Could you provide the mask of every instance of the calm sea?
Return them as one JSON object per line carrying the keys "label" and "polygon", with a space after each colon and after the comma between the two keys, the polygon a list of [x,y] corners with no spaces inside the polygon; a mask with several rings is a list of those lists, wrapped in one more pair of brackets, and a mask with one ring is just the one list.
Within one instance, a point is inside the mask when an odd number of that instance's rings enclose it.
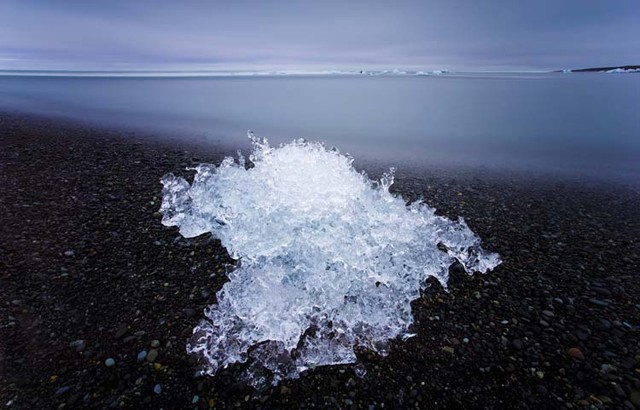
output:
{"label": "calm sea", "polygon": [[246,130],[251,129],[277,143],[300,137],[323,141],[357,157],[394,163],[431,166],[474,167],[564,173],[640,185],[640,74],[555,74],[479,74],[424,77],[369,77],[349,76],[166,78],[109,78],[0,76],[0,109],[65,117],[121,128],[176,135],[186,139],[202,140],[243,148],[247,147]]}

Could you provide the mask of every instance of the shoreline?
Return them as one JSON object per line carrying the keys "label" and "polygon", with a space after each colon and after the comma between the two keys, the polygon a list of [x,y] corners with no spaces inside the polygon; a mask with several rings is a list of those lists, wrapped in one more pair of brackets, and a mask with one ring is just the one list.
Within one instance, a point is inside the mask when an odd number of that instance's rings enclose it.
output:
{"label": "shoreline", "polygon": [[[432,285],[412,304],[417,336],[405,342],[392,342],[389,357],[359,353],[368,373],[359,379],[350,365],[319,368],[260,393],[237,379],[238,369],[230,368],[213,377],[196,377],[197,361],[185,353],[185,345],[204,308],[214,302],[230,260],[218,241],[203,237],[188,240],[160,224],[161,176],[167,172],[188,175],[184,168],[202,162],[218,163],[228,151],[170,140],[154,141],[142,134],[109,130],[64,120],[0,113],[0,227],[0,318],[0,400],[7,408],[68,407],[103,408],[107,406],[185,408],[208,408],[211,399],[217,408],[273,408],[398,406],[402,407],[579,408],[586,405],[640,408],[640,282],[640,194],[622,186],[473,170],[462,172],[399,170],[393,190],[409,200],[423,196],[428,204],[452,219],[462,215],[483,241],[484,249],[499,252],[504,262],[492,274],[467,276],[452,272],[448,293]],[[155,351],[158,357],[138,359],[139,353]],[[116,363],[106,367],[108,357]]]}

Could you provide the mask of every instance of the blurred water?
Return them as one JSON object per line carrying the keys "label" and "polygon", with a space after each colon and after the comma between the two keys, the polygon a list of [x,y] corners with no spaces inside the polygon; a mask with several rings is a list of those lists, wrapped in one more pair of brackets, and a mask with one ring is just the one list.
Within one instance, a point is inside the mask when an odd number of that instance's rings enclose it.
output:
{"label": "blurred water", "polygon": [[247,147],[246,130],[251,129],[277,143],[300,137],[324,141],[360,158],[432,166],[450,165],[560,172],[640,184],[640,74],[566,74],[554,73],[518,75],[451,75],[432,77],[390,77],[329,76],[321,77],[109,78],[0,76],[0,109],[59,116],[126,128],[180,135],[187,139],[200,138],[232,146]]}

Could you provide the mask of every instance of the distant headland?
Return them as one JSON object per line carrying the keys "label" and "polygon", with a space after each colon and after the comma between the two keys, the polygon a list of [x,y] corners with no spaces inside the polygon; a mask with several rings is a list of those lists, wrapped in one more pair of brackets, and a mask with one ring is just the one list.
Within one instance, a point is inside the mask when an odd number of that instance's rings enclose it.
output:
{"label": "distant headland", "polygon": [[611,73],[640,73],[640,65],[627,65],[625,66],[599,67],[575,69],[559,70],[556,72],[588,72]]}

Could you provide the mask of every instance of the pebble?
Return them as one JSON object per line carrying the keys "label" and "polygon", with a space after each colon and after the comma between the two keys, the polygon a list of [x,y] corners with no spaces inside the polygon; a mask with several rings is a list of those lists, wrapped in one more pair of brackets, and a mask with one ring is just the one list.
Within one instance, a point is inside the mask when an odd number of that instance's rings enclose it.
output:
{"label": "pebble", "polygon": [[571,357],[576,359],[583,360],[585,359],[583,352],[579,349],[574,347],[567,350],[567,354]]}
{"label": "pebble", "polygon": [[626,397],[626,395],[623,389],[616,383],[612,383],[614,390],[619,397]]}
{"label": "pebble", "polygon": [[144,361],[147,356],[147,351],[145,350],[143,350],[138,353],[137,358],[138,361]]}
{"label": "pebble", "polygon": [[612,404],[613,402],[611,398],[607,396],[603,395],[602,395],[598,397],[604,404]]}
{"label": "pebble", "polygon": [[149,362],[153,362],[157,359],[158,355],[158,351],[155,349],[151,349],[146,356],[146,360]]}
{"label": "pebble", "polygon": [[112,358],[108,358],[105,360],[105,364],[107,367],[111,367],[115,365],[115,360]]}
{"label": "pebble", "polygon": [[598,327],[602,330],[609,330],[611,327],[611,322],[606,319],[601,318],[598,322]]}
{"label": "pebble", "polygon": [[161,384],[157,384],[155,385],[153,390],[155,394],[160,394],[162,390],[162,388]]}
{"label": "pebble", "polygon": [[200,400],[200,399],[199,395],[194,395],[192,399],[191,403],[194,404],[198,403]]}
{"label": "pebble", "polygon": [[160,341],[158,340],[152,340],[150,344],[151,347],[156,348],[160,346]]}
{"label": "pebble", "polygon": [[122,325],[124,326],[119,327],[116,332],[115,334],[115,338],[118,339],[122,338],[127,332],[128,331],[128,327],[126,325]]}
{"label": "pebble", "polygon": [[447,346],[446,346],[442,348],[442,351],[446,353],[453,354],[454,354],[455,351],[453,347]]}
{"label": "pebble", "polygon": [[588,301],[595,305],[604,307],[609,306],[609,303],[600,299],[592,298]]}
{"label": "pebble", "polygon": [[127,344],[132,342],[132,341],[136,340],[136,336],[128,336],[123,339],[123,343]]}
{"label": "pebble", "polygon": [[605,288],[593,287],[592,290],[597,293],[604,296],[608,297],[612,295],[611,291]]}
{"label": "pebble", "polygon": [[70,386],[64,386],[59,388],[58,388],[55,393],[56,396],[62,395],[70,390]]}
{"label": "pebble", "polygon": [[542,385],[538,385],[536,388],[536,390],[539,394],[543,395],[543,396],[547,394],[548,391],[547,391],[546,387]]}
{"label": "pebble", "polygon": [[589,339],[589,333],[586,331],[581,329],[576,332],[576,334],[577,338],[583,341],[585,341]]}
{"label": "pebble", "polygon": [[69,343],[69,347],[74,348],[77,352],[81,352],[85,349],[86,345],[85,341],[78,339],[80,340],[76,340]]}
{"label": "pebble", "polygon": [[289,394],[291,393],[291,389],[284,385],[282,385],[280,389],[280,394],[285,395],[285,394]]}

